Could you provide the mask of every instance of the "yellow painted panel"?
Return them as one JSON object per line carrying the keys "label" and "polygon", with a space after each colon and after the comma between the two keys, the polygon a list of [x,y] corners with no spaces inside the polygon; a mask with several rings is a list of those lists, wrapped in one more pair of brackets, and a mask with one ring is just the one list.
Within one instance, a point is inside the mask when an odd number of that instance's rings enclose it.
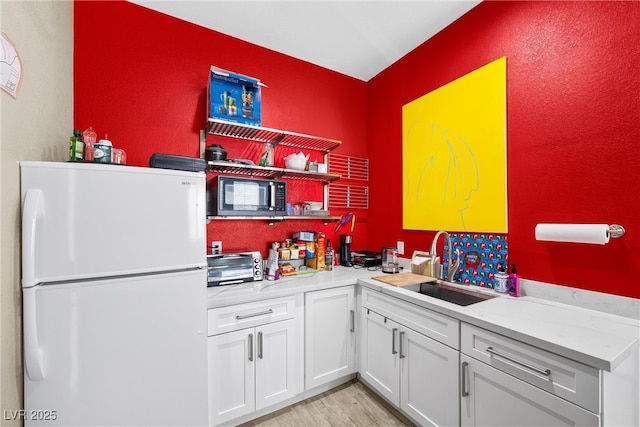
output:
{"label": "yellow painted panel", "polygon": [[403,229],[507,233],[507,219],[506,150],[506,57],[502,57],[403,106]]}

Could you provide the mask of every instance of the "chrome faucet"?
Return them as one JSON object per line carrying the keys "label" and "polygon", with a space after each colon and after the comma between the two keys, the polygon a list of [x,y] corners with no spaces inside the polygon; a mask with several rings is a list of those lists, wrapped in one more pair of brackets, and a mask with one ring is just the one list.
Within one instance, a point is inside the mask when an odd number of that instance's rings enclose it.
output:
{"label": "chrome faucet", "polygon": [[438,231],[435,236],[432,243],[431,248],[431,256],[435,258],[437,254],[437,242],[440,235],[444,235],[446,240],[446,244],[448,249],[447,260],[447,267],[446,276],[443,271],[442,275],[448,282],[453,282],[453,278],[460,264],[460,251],[456,248],[456,259],[454,264],[452,261],[452,247],[450,235],[445,231]]}

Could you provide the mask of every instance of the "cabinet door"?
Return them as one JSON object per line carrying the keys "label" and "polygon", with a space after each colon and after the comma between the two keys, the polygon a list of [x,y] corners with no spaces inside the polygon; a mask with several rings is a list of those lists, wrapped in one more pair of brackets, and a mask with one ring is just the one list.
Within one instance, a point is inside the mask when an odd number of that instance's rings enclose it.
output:
{"label": "cabinet door", "polygon": [[354,286],[305,293],[305,389],[310,389],[325,383],[355,372],[355,319]]}
{"label": "cabinet door", "polygon": [[584,409],[481,362],[462,354],[461,359],[461,426],[470,426],[599,426],[599,420],[598,416]]}
{"label": "cabinet door", "polygon": [[448,426],[459,425],[459,382],[458,378],[459,368],[459,352],[419,333],[407,328],[400,328],[399,342],[400,374],[401,379],[400,408],[420,424],[426,426]]}
{"label": "cabinet door", "polygon": [[256,398],[256,411],[295,396],[299,391],[301,370],[300,365],[300,341],[298,337],[298,322],[296,318],[285,321],[277,322],[262,326],[256,328],[255,342]]}
{"label": "cabinet door", "polygon": [[218,425],[227,421],[254,411],[255,406],[254,371],[254,328],[242,330],[214,336],[208,338],[209,370],[209,422],[214,425]]}
{"label": "cabinet door", "polygon": [[392,403],[399,407],[400,401],[399,397],[400,391],[399,359],[398,355],[399,343],[399,324],[374,312],[367,309],[363,309],[360,322],[361,336],[360,375],[367,383]]}

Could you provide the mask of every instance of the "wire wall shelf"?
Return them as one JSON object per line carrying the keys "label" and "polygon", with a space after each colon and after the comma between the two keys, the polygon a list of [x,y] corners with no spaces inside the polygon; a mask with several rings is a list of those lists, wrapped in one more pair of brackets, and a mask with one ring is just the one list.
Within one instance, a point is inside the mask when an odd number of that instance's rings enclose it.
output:
{"label": "wire wall shelf", "polygon": [[330,184],[328,192],[328,208],[335,208],[360,209],[368,209],[368,202],[369,188],[366,186],[360,186],[345,184]]}
{"label": "wire wall shelf", "polygon": [[352,180],[365,181],[369,181],[369,159],[335,154],[328,154],[328,168],[331,173],[336,173],[341,175],[343,179],[348,179]]}
{"label": "wire wall shelf", "polygon": [[338,180],[342,177],[337,174],[329,174],[271,167],[267,167],[237,163],[226,161],[208,161],[208,170],[209,172],[249,176],[256,178],[277,179],[282,178],[302,180],[318,181],[328,183]]}
{"label": "wire wall shelf", "polygon": [[207,216],[207,221],[215,220],[218,221],[222,220],[237,221],[249,220],[256,221],[264,221],[271,225],[285,221],[306,220],[322,221],[326,226],[326,224],[339,221],[341,217],[331,216],[302,216],[291,215],[287,216]]}
{"label": "wire wall shelf", "polygon": [[269,142],[274,145],[279,145],[303,149],[308,149],[320,151],[327,153],[341,145],[341,141],[332,139],[287,131],[247,125],[238,123],[229,122],[222,120],[209,118],[207,121],[205,132],[209,134],[236,138],[260,142]]}

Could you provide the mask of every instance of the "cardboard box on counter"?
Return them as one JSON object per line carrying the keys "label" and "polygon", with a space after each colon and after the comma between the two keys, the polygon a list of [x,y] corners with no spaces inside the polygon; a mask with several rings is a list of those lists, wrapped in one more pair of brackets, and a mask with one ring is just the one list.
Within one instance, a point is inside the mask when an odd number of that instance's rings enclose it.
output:
{"label": "cardboard box on counter", "polygon": [[265,85],[255,78],[236,73],[213,66],[211,66],[208,80],[207,101],[207,113],[209,118],[219,119],[227,121],[255,126],[261,126],[261,87]]}
{"label": "cardboard box on counter", "polygon": [[305,261],[305,265],[310,268],[316,270],[321,271],[325,269],[325,260],[323,255],[322,257],[306,258]]}

